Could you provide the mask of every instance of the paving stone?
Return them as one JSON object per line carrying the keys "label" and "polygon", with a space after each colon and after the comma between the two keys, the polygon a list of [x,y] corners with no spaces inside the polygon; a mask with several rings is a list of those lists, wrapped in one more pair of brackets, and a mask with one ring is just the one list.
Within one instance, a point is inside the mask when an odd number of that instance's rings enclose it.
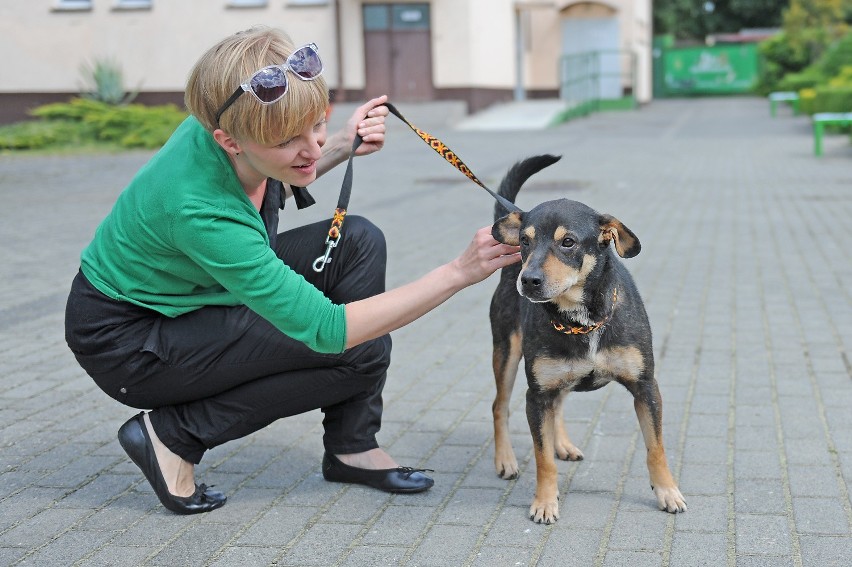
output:
{"label": "paving stone", "polygon": [[[523,368],[511,400],[510,432],[522,474],[517,480],[499,480],[493,469],[491,403],[494,397],[488,307],[497,276],[463,291],[430,314],[394,334],[394,356],[385,390],[384,424],[378,439],[403,463],[435,469],[433,490],[418,495],[391,495],[325,482],[320,474],[322,414],[317,411],[279,421],[255,435],[212,449],[197,470],[199,479],[228,492],[228,506],[202,517],[180,517],[167,512],[114,438],[118,426],[135,412],[107,398],[77,365],[63,338],[63,304],[82,249],[126,182],[154,152],[75,156],[0,155],[0,239],[0,479],[0,565],[243,565],[318,566],[639,565],[844,566],[850,564],[852,455],[852,396],[848,354],[852,348],[852,319],[837,284],[851,280],[844,224],[824,222],[841,214],[848,198],[850,146],[846,137],[828,140],[824,157],[812,157],[808,117],[769,118],[765,100],[749,97],[660,100],[631,113],[600,113],[546,130],[512,132],[510,150],[505,135],[453,130],[437,104],[419,107],[425,129],[444,138],[489,185],[495,186],[514,159],[539,152],[561,153],[564,159],[532,178],[517,199],[527,209],[544,200],[569,196],[622,219],[641,238],[643,253],[624,262],[635,278],[651,318],[657,374],[664,403],[663,424],[668,460],[690,511],[674,516],[658,511],[648,480],[644,446],[629,393],[618,385],[567,397],[564,410],[570,435],[587,456],[582,463],[559,463],[560,521],[547,527],[527,519],[536,481],[531,437],[525,414]],[[492,223],[493,205],[485,194],[441,164],[403,124],[390,123],[386,149],[357,163],[351,213],[370,216],[388,236],[388,285],[397,286],[460,252],[476,228]],[[319,204],[306,210],[284,209],[281,228],[329,218],[343,173],[334,170],[311,186]],[[339,126],[355,106],[337,104],[331,126]],[[39,192],[16,191],[35,175],[45,183]],[[63,236],[45,247],[37,225]]]}

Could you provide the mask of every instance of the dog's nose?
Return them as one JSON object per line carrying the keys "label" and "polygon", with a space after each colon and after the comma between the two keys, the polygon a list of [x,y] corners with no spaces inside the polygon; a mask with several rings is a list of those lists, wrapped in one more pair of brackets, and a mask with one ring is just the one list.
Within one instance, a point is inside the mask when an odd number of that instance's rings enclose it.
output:
{"label": "dog's nose", "polygon": [[525,276],[527,275],[521,277],[521,282],[523,286],[528,288],[530,287],[537,288],[542,285],[542,279],[537,276],[533,275]]}

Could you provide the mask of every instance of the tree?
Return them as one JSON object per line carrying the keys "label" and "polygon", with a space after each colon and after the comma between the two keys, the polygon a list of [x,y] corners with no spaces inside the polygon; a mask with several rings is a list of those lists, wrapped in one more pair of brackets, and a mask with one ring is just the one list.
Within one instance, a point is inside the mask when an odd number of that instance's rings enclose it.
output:
{"label": "tree", "polygon": [[783,19],[783,29],[792,50],[800,57],[810,62],[816,61],[828,46],[843,36],[849,28],[844,20],[845,16],[850,14],[849,10],[852,3],[848,0],[791,0],[789,9],[785,11]]}
{"label": "tree", "polygon": [[707,35],[719,33],[735,33],[745,28],[772,28],[781,26],[783,10],[788,6],[790,0],[653,0],[653,11],[655,34],[672,34],[679,39],[703,41]]}

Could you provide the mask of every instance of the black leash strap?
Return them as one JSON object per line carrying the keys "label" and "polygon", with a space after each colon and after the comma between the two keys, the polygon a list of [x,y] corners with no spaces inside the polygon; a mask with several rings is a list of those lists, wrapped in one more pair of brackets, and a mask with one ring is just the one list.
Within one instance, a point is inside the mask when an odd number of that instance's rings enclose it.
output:
{"label": "black leash strap", "polygon": [[[324,254],[318,257],[313,264],[313,269],[317,272],[323,271],[325,265],[331,262],[331,252],[338,244],[351,194],[353,171],[353,159],[356,151],[363,141],[357,134],[351,148],[338,202],[326,240],[326,245]],[[393,104],[387,102],[383,105],[388,108],[390,112],[402,121],[436,152],[443,157],[446,161],[487,192],[502,206],[509,211],[521,211],[518,207],[486,186],[455,153],[440,140],[410,123]]]}

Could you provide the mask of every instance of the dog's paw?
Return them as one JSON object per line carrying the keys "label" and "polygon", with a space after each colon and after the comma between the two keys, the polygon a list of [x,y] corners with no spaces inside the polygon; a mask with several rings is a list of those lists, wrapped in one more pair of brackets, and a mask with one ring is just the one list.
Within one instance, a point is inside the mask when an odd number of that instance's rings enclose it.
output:
{"label": "dog's paw", "polygon": [[536,499],[532,504],[529,511],[529,516],[531,520],[537,523],[551,524],[556,522],[559,518],[559,511],[558,500],[555,500],[547,502]]}
{"label": "dog's paw", "polygon": [[584,455],[581,450],[571,443],[557,443],[556,448],[556,453],[558,458],[564,461],[580,461],[584,459]]}
{"label": "dog's paw", "polygon": [[519,466],[513,450],[509,447],[496,447],[494,461],[495,469],[499,477],[506,480],[516,479],[519,475]]}
{"label": "dog's paw", "polygon": [[687,511],[687,506],[684,497],[676,486],[666,488],[662,487],[652,487],[657,499],[659,508],[664,511],[671,513],[681,513]]}
{"label": "dog's paw", "polygon": [[495,468],[499,477],[505,480],[517,479],[519,475],[519,465],[514,457],[504,461],[499,461],[495,459]]}

